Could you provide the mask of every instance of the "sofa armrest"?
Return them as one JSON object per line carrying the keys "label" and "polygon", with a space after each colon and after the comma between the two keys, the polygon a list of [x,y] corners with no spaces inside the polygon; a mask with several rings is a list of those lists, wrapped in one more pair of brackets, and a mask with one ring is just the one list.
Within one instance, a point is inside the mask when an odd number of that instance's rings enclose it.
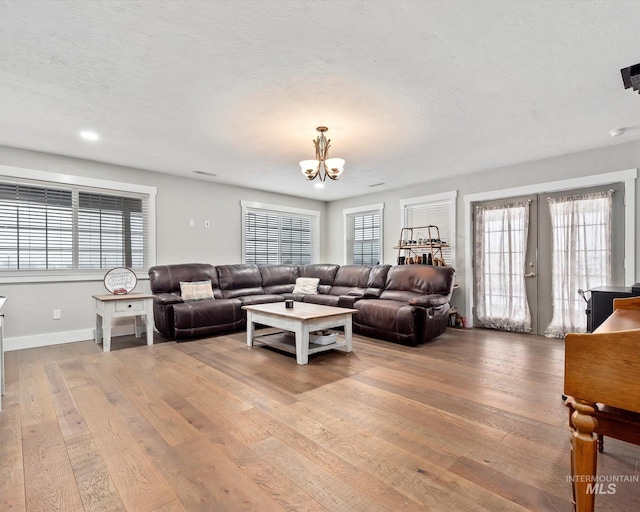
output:
{"label": "sofa armrest", "polygon": [[434,294],[430,295],[426,295],[413,298],[409,300],[409,304],[429,308],[441,308],[450,301],[450,297],[447,295]]}
{"label": "sofa armrest", "polygon": [[168,305],[182,303],[184,302],[180,295],[173,293],[160,293],[155,295],[154,302],[159,305]]}
{"label": "sofa armrest", "polygon": [[353,309],[355,303],[362,298],[361,294],[357,295],[353,295],[349,294],[350,295],[343,295],[339,296],[338,303],[338,307],[348,308]]}
{"label": "sofa armrest", "polygon": [[383,290],[378,288],[367,288],[364,292],[364,294],[360,297],[370,299],[379,298],[381,295]]}

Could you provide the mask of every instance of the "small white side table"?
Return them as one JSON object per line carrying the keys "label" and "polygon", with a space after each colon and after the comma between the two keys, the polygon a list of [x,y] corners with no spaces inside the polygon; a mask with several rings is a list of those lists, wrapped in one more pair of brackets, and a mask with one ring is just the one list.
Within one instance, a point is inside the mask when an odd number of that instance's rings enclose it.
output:
{"label": "small white side table", "polygon": [[147,345],[153,345],[153,329],[154,325],[153,308],[153,301],[154,295],[148,294],[130,294],[118,295],[107,294],[103,295],[92,295],[96,302],[96,318],[95,343],[103,342],[103,352],[110,352],[111,336],[111,327],[113,318],[134,317],[134,330],[136,338],[141,337],[140,323],[143,316],[146,316],[146,335]]}

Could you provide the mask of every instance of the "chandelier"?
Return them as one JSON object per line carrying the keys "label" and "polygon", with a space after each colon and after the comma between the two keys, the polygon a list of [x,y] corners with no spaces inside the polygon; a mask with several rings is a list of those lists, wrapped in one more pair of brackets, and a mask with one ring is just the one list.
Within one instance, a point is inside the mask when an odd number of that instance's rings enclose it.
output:
{"label": "chandelier", "polygon": [[301,171],[307,180],[311,181],[318,176],[322,183],[328,177],[332,180],[337,180],[342,173],[344,169],[345,160],[338,158],[328,158],[328,150],[330,146],[330,139],[326,139],[324,134],[329,128],[322,126],[316,128],[320,135],[313,141],[315,148],[316,160],[304,160],[300,162]]}

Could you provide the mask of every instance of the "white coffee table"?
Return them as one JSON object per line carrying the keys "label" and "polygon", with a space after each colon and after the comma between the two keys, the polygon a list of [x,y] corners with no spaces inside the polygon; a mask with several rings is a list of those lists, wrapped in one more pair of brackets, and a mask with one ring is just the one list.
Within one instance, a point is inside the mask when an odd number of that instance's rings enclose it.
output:
{"label": "white coffee table", "polygon": [[[274,346],[280,349],[291,352],[295,351],[297,363],[301,365],[308,364],[309,355],[319,352],[336,349],[348,352],[352,352],[352,316],[358,310],[298,302],[294,302],[294,307],[290,309],[285,308],[285,302],[273,303],[243,306],[247,313],[247,345],[252,346],[255,341]],[[309,332],[344,326],[344,339],[328,345],[309,344]],[[295,349],[282,337],[271,335],[255,336],[255,324],[260,324],[289,331],[295,333]]]}

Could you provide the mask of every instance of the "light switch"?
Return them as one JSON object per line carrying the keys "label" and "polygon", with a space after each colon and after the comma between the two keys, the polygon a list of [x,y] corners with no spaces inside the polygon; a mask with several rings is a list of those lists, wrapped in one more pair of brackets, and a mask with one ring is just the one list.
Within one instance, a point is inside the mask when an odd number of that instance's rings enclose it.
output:
{"label": "light switch", "polygon": [[194,219],[190,219],[189,222],[189,227],[195,227],[195,221]]}

